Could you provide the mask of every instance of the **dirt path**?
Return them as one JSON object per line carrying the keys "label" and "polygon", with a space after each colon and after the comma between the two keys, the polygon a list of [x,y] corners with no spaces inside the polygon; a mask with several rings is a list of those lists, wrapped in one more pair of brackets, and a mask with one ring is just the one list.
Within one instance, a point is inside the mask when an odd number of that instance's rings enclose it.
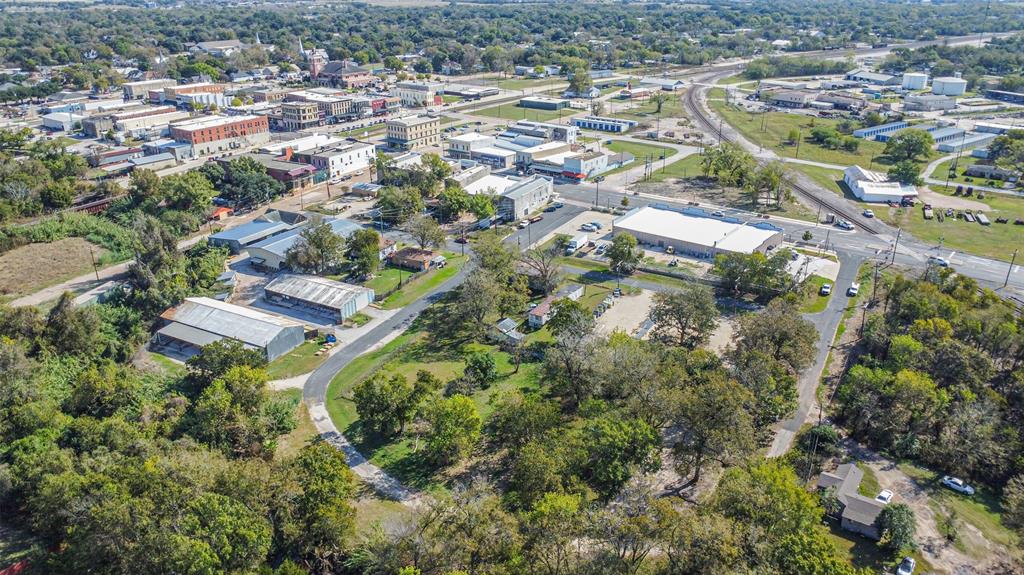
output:
{"label": "dirt path", "polygon": [[895,463],[862,446],[857,445],[850,448],[850,455],[866,464],[874,471],[881,488],[890,490],[895,494],[894,502],[905,503],[913,510],[917,520],[917,539],[921,552],[934,567],[953,575],[966,575],[1008,573],[1003,561],[1008,555],[1008,550],[997,544],[987,540],[977,528],[963,520],[958,523],[958,532],[965,548],[973,550],[973,556],[967,555],[949,543],[939,531],[937,514],[927,490],[901,471]]}

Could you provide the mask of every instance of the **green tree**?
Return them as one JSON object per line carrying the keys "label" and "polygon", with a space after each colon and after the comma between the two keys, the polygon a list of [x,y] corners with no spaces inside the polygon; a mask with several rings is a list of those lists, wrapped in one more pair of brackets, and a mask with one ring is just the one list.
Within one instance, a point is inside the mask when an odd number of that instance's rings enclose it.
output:
{"label": "green tree", "polygon": [[476,386],[485,389],[497,379],[498,375],[496,363],[492,354],[485,351],[470,352],[466,357],[466,364],[463,377],[472,382]]}
{"label": "green tree", "polygon": [[393,374],[389,377],[380,372],[372,377],[364,380],[353,388],[353,400],[358,414],[365,427],[377,434],[388,436],[404,430],[407,423],[412,420],[418,406],[417,399],[414,388],[402,374]]}
{"label": "green tree", "polygon": [[654,295],[650,316],[656,327],[655,335],[678,346],[693,349],[707,342],[718,323],[718,312],[714,296],[710,288],[699,283],[686,283],[676,290],[665,292],[658,292]]}
{"label": "green tree", "polygon": [[928,155],[935,142],[930,133],[919,129],[906,129],[895,135],[886,142],[884,153],[888,156],[898,160],[916,161],[920,157]]}
{"label": "green tree", "polygon": [[636,419],[623,419],[616,417],[602,417],[586,423],[583,432],[585,451],[585,459],[580,462],[580,473],[597,491],[606,497],[613,495],[629,480],[635,469],[645,472],[655,471],[661,464],[658,456],[659,434],[643,421]]}
{"label": "green tree", "polygon": [[291,465],[294,470],[294,478],[301,490],[295,501],[299,528],[294,532],[295,540],[299,553],[312,568],[313,573],[326,573],[336,569],[352,544],[355,534],[355,510],[351,502],[359,485],[355,476],[349,468],[342,452],[326,442],[319,441],[303,448]]}
{"label": "green tree", "polygon": [[905,504],[895,503],[885,506],[877,519],[881,537],[879,545],[894,552],[899,552],[917,548],[914,540],[916,536],[916,520],[913,510]]}
{"label": "green tree", "polygon": [[756,252],[750,254],[734,253],[717,255],[714,264],[714,272],[721,280],[723,285],[729,288],[736,295],[747,293],[752,294],[764,299],[781,294],[792,288],[791,276],[786,270],[786,266],[790,260],[790,250],[781,249],[769,256]]}
{"label": "green tree", "polygon": [[915,185],[921,185],[924,180],[920,177],[921,169],[915,162],[905,160],[896,163],[889,169],[887,174],[889,179],[897,181],[904,184]]}
{"label": "green tree", "polygon": [[390,224],[400,225],[406,222],[414,215],[423,211],[424,207],[423,199],[419,192],[413,188],[385,187],[380,193],[376,207],[380,212],[380,219]]}
{"label": "green tree", "polygon": [[794,303],[781,299],[775,299],[760,313],[747,315],[742,318],[734,338],[734,354],[741,355],[753,350],[761,351],[774,360],[781,362],[793,373],[798,373],[810,365],[813,360],[818,334],[813,324],[801,317]]}
{"label": "green tree", "polygon": [[286,264],[289,268],[302,272],[322,275],[336,271],[343,261],[345,251],[345,239],[334,232],[333,228],[329,222],[322,220],[314,220],[301,231],[295,243],[286,252]]}
{"label": "green tree", "polygon": [[536,393],[524,394],[517,389],[500,396],[495,403],[494,410],[488,421],[490,432],[499,444],[509,447],[521,447],[532,441],[539,440],[560,422],[560,410],[556,402],[545,399]]}
{"label": "green tree", "polygon": [[240,341],[228,339],[222,339],[202,347],[199,352],[188,359],[186,365],[189,371],[189,378],[198,386],[202,387],[221,377],[234,367],[245,366],[257,369],[263,369],[267,363],[266,358],[260,350],[246,348]]}
{"label": "green tree", "polygon": [[351,273],[358,277],[366,277],[372,275],[380,265],[380,234],[372,229],[364,228],[351,233],[347,241],[348,257],[351,263]]}
{"label": "green tree", "polygon": [[240,502],[229,497],[212,493],[204,493],[190,503],[188,511],[180,527],[182,534],[199,543],[194,550],[200,557],[204,552],[212,554],[219,571],[228,573],[251,571],[263,562],[271,546],[271,528],[265,519],[255,514]]}
{"label": "green tree", "polygon": [[482,421],[472,400],[464,395],[455,395],[449,398],[437,399],[427,410],[425,419],[430,426],[426,436],[426,452],[429,459],[440,464],[451,464],[466,456],[475,446],[479,438]]}
{"label": "green tree", "polygon": [[644,251],[638,247],[638,243],[635,237],[629,233],[621,232],[616,235],[606,253],[610,261],[610,268],[617,273],[629,275],[633,273],[640,262]]}
{"label": "green tree", "polygon": [[1008,525],[1015,527],[1019,529],[1024,527],[1024,475],[1016,475],[1009,480],[1003,489],[1002,501],[1002,505],[1004,512],[1003,518]]}
{"label": "green tree", "polygon": [[746,407],[753,402],[753,398],[747,390],[730,380],[715,378],[708,382],[685,389],[680,400],[675,422],[683,432],[673,447],[678,473],[687,480],[687,485],[696,485],[709,464],[728,466],[738,463],[751,454],[755,447],[753,421]]}
{"label": "green tree", "polygon": [[445,233],[438,223],[431,217],[427,215],[418,215],[412,217],[405,225],[406,230],[422,249],[435,248],[442,246],[445,241]]}
{"label": "green tree", "polygon": [[191,170],[182,174],[174,174],[161,179],[159,192],[169,205],[180,210],[192,210],[203,211],[210,206],[212,199],[216,193],[210,181],[201,173],[195,170]]}

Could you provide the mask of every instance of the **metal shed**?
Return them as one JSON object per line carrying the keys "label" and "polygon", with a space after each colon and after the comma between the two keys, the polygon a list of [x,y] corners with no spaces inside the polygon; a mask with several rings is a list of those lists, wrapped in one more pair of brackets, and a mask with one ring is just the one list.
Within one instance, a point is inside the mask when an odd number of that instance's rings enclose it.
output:
{"label": "metal shed", "polygon": [[344,283],[317,276],[289,274],[275,279],[265,286],[264,291],[266,299],[270,302],[288,307],[293,307],[329,316],[335,321],[339,323],[367,306],[374,301],[374,290],[359,286]]}

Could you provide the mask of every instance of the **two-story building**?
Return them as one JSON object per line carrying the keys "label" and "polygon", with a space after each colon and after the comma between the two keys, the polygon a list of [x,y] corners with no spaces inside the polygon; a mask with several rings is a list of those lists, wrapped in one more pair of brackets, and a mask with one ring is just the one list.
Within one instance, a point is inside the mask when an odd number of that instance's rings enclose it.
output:
{"label": "two-story building", "polygon": [[413,150],[440,145],[440,118],[421,115],[393,119],[386,122],[386,144],[391,148],[405,150]]}

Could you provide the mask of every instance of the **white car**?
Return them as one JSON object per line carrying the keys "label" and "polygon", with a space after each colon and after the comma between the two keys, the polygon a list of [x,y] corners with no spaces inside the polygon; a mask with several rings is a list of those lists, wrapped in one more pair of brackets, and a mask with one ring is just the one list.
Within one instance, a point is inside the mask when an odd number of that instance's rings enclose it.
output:
{"label": "white car", "polygon": [[896,571],[897,575],[912,575],[916,567],[916,562],[913,558],[909,557],[905,557],[901,562]]}
{"label": "white car", "polygon": [[581,231],[589,232],[593,232],[597,230],[592,225],[588,223],[589,224],[583,224],[580,228]]}
{"label": "white car", "polygon": [[519,229],[523,229],[527,227],[530,223],[529,220],[523,220],[519,222],[518,227]]}
{"label": "white car", "polygon": [[876,496],[875,501],[885,504],[889,504],[894,496],[893,492],[889,490],[883,490]]}
{"label": "white car", "polygon": [[832,288],[832,284],[826,283],[821,286],[820,291],[820,295],[823,296],[827,296],[831,294]]}
{"label": "white car", "polygon": [[857,296],[859,292],[860,284],[858,283],[854,283],[847,289],[847,296],[852,297]]}
{"label": "white car", "polygon": [[944,476],[942,479],[942,485],[956,492],[967,495],[975,495],[975,489],[971,486],[967,484],[961,479],[949,476]]}
{"label": "white car", "polygon": [[867,218],[874,218],[875,214],[874,213],[871,209],[865,209],[862,213],[863,216]]}
{"label": "white car", "polygon": [[940,267],[949,267],[949,262],[945,258],[933,256],[934,257],[929,257],[928,262],[930,264],[936,265]]}
{"label": "white car", "polygon": [[854,225],[850,222],[846,220],[840,220],[835,224],[840,228],[846,230],[854,230]]}

